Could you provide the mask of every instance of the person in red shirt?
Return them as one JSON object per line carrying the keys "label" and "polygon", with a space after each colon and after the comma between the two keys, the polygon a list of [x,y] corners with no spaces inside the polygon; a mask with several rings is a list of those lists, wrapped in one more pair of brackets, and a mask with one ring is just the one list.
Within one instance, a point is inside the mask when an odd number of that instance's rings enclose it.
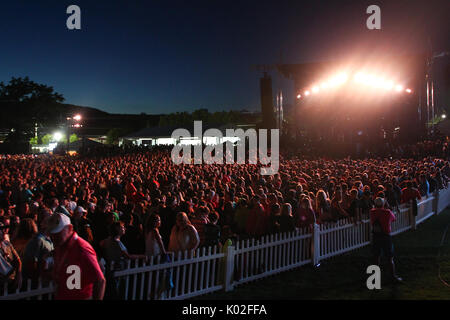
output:
{"label": "person in red shirt", "polygon": [[417,199],[417,200],[421,200],[421,196],[419,191],[413,187],[411,180],[406,183],[406,188],[403,188],[402,190],[401,199],[401,203],[408,203],[412,200]]}
{"label": "person in red shirt", "polygon": [[102,300],[104,296],[106,282],[102,271],[99,265],[95,251],[89,243],[81,238],[73,229],[70,218],[63,214],[59,213],[55,213],[49,218],[47,230],[55,247],[53,274],[57,288],[55,299],[60,300]]}
{"label": "person in red shirt", "polygon": [[204,231],[205,225],[209,223],[208,216],[210,212],[209,208],[205,206],[204,206],[197,208],[194,218],[190,220],[193,226],[194,226],[197,231],[199,236],[200,242],[199,246],[203,246],[205,241],[205,233]]}
{"label": "person in red shirt", "polygon": [[261,205],[259,196],[255,196],[252,200],[252,206],[249,213],[246,224],[246,233],[251,237],[258,238],[264,234],[265,230],[265,216],[264,207]]}
{"label": "person in red shirt", "polygon": [[311,201],[309,197],[306,196],[301,199],[299,208],[296,220],[296,227],[301,228],[308,227],[316,223],[316,217],[314,211],[312,207]]}
{"label": "person in red shirt", "polygon": [[128,183],[125,188],[126,195],[128,199],[133,199],[137,191],[137,189],[134,184],[134,179],[135,178],[131,177],[129,182]]}
{"label": "person in red shirt", "polygon": [[372,228],[373,237],[372,241],[374,261],[376,265],[380,266],[380,261],[381,253],[383,252],[390,262],[389,267],[391,272],[392,280],[398,282],[402,281],[402,279],[396,275],[393,252],[394,250],[392,242],[391,231],[391,223],[397,219],[390,209],[384,208],[384,198],[379,197],[374,200],[375,208],[370,210],[370,220]]}

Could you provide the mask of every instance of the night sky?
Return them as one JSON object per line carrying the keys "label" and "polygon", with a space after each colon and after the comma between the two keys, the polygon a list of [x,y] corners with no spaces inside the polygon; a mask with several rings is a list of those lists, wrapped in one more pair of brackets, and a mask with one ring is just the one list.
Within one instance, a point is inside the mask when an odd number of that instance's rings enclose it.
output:
{"label": "night sky", "polygon": [[[427,34],[431,35],[434,51],[450,51],[450,1],[364,1],[214,1],[126,1],[122,0],[22,1],[2,1],[0,11],[0,25],[2,44],[0,54],[0,81],[7,82],[13,76],[28,76],[34,81],[51,85],[66,98],[66,103],[95,107],[112,113],[163,113],[207,108],[211,111],[236,109],[260,110],[259,79],[261,73],[252,67],[257,64],[296,63],[344,58],[356,52],[380,52],[392,54],[422,53],[427,47]],[[366,30],[366,7],[374,3],[381,7],[381,30]],[[70,31],[66,27],[66,9],[71,3],[81,7],[81,30]],[[280,84],[274,75],[275,85]]]}

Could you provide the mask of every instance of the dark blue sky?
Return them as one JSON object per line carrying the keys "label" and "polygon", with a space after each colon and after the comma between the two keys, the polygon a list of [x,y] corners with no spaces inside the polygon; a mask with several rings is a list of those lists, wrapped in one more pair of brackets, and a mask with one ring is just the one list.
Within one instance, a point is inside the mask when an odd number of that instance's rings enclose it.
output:
{"label": "dark blue sky", "polygon": [[[89,106],[116,113],[162,113],[178,111],[190,111],[202,107],[212,111],[235,109],[257,110],[260,106],[258,80],[260,73],[251,67],[256,64],[268,64],[280,62],[280,51],[284,62],[294,63],[343,58],[363,48],[398,54],[420,52],[426,48],[426,32],[432,34],[435,50],[448,50],[450,1],[364,1],[233,1],[149,1],[100,0],[92,1],[25,1],[2,1],[0,12],[0,31],[3,45],[0,54],[0,81],[7,81],[13,76],[29,76],[32,80],[50,85],[65,96],[67,103]],[[367,17],[365,10],[369,4],[377,4],[381,6],[382,31],[368,31],[365,26]],[[66,7],[72,4],[80,5],[82,30],[70,31],[66,29]]]}

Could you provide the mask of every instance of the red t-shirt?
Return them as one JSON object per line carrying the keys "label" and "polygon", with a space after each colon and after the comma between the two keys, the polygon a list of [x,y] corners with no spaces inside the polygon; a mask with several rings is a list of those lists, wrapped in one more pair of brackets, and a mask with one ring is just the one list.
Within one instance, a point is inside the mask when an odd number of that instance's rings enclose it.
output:
{"label": "red t-shirt", "polygon": [[386,234],[390,234],[391,230],[391,222],[395,221],[396,219],[395,215],[393,214],[391,210],[382,208],[372,208],[370,212],[370,219],[372,226],[376,220],[378,220],[384,233]]}
{"label": "red t-shirt", "polygon": [[[84,300],[92,297],[94,283],[104,278],[103,274],[97,260],[97,254],[89,243],[80,237],[74,232],[70,239],[62,246],[55,249],[54,256],[55,265],[54,266],[54,275],[57,285],[56,300]],[[80,289],[74,288],[69,290],[67,283],[67,279],[75,274],[73,270],[67,268],[72,265],[80,268]],[[73,283],[73,281],[68,282]]]}
{"label": "red t-shirt", "polygon": [[204,217],[196,217],[191,220],[192,225],[195,227],[199,236],[200,242],[200,246],[204,244],[205,238],[205,234],[204,229],[205,225],[209,223],[208,219]]}
{"label": "red t-shirt", "polygon": [[249,235],[254,236],[260,236],[265,233],[266,227],[266,222],[267,218],[265,213],[264,208],[261,204],[259,204],[250,210],[247,220],[246,225],[246,231]]}
{"label": "red t-shirt", "polygon": [[418,190],[416,189],[410,189],[404,188],[403,190],[402,188],[401,203],[407,203],[415,198],[418,200],[421,200],[421,196]]}

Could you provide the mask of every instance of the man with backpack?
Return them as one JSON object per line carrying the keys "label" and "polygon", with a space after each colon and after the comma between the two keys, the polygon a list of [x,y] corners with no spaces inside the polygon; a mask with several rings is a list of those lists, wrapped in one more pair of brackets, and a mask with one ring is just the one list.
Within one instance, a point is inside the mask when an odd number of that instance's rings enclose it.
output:
{"label": "man with backpack", "polygon": [[396,275],[393,254],[394,249],[393,247],[391,234],[391,223],[396,220],[395,216],[390,209],[384,207],[384,198],[378,197],[374,200],[375,208],[370,210],[370,220],[372,228],[373,239],[372,242],[373,248],[374,264],[379,265],[382,251],[389,260],[389,266],[391,273],[392,281],[401,283],[402,279]]}

